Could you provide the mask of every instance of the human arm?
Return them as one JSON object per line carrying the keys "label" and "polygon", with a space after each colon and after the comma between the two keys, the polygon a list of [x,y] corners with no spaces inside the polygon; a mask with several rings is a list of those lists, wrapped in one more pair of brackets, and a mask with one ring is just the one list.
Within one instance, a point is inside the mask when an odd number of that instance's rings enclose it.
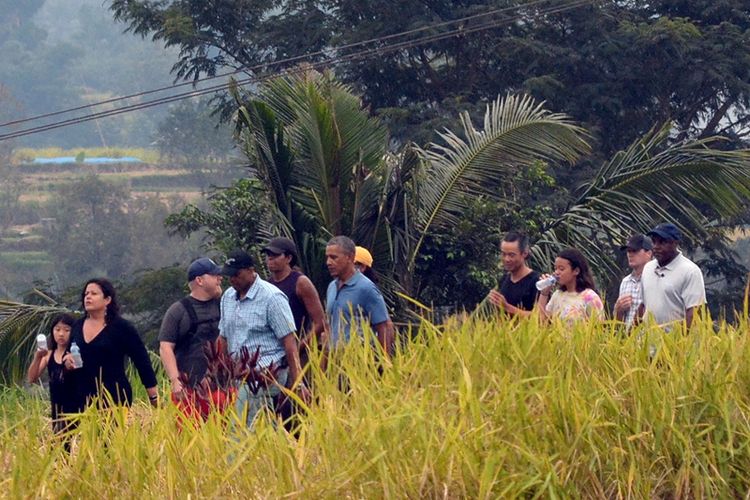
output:
{"label": "human arm", "polygon": [[175,343],[164,341],[160,341],[159,353],[165,372],[170,380],[172,392],[175,393],[181,393],[183,389],[182,383],[179,378],[180,374],[177,365],[176,357],[174,353]]}
{"label": "human arm", "polygon": [[[548,321],[551,315],[547,307],[550,303],[552,299],[551,300],[552,291],[555,285],[550,285],[539,292],[536,303],[536,307],[539,311],[542,321]],[[540,281],[547,278],[551,275],[544,274],[539,277]]]}
{"label": "human arm", "polygon": [[690,329],[692,325],[695,314],[696,307],[693,307],[686,309],[685,320],[686,326],[686,330],[690,330]]}
{"label": "human arm", "polygon": [[310,394],[302,378],[302,370],[299,355],[299,347],[296,336],[292,331],[289,334],[282,338],[282,342],[286,357],[289,372],[288,375],[291,386],[305,403],[309,403],[310,399]]}
{"label": "human arm", "polygon": [[148,352],[138,332],[132,324],[125,320],[120,319],[118,326],[120,331],[120,336],[125,353],[131,359],[137,370],[142,383],[148,393],[149,399],[152,405],[156,405],[158,397],[156,377],[149,356]]}
{"label": "human arm", "polygon": [[383,322],[373,325],[377,335],[378,341],[386,355],[390,356],[393,345],[394,337],[394,326],[390,318]]}
{"label": "human arm", "polygon": [[686,328],[689,330],[692,325],[695,315],[696,309],[706,303],[705,288],[703,277],[700,270],[697,266],[689,272],[684,283],[682,293],[683,300],[686,308],[685,315]]}
{"label": "human arm", "polygon": [[33,358],[27,372],[27,378],[29,383],[34,383],[38,381],[45,368],[46,368],[49,361],[49,357],[52,355],[52,351],[46,349],[42,350],[36,350]]}
{"label": "human arm", "polygon": [[316,289],[310,279],[305,276],[300,276],[296,285],[296,292],[302,301],[306,310],[308,316],[312,322],[312,331],[307,334],[301,341],[301,346],[309,343],[311,339],[311,335],[316,335],[319,346],[325,346],[327,339],[327,321],[321,301]]}

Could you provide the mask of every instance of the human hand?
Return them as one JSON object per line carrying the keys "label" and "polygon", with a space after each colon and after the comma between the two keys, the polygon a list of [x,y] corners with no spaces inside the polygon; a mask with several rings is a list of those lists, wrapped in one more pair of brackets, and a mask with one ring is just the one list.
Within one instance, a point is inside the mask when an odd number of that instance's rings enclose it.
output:
{"label": "human hand", "polygon": [[75,363],[74,361],[71,353],[66,353],[63,357],[62,359],[64,367],[68,370],[72,370],[76,369]]}
{"label": "human hand", "polygon": [[184,387],[182,383],[179,379],[175,379],[171,381],[171,391],[174,399],[180,401],[184,396]]}
{"label": "human hand", "polygon": [[496,289],[493,289],[489,292],[488,297],[489,301],[496,306],[501,309],[505,309],[507,302],[504,296]]}
{"label": "human hand", "polygon": [[630,309],[633,303],[633,299],[631,295],[623,295],[618,298],[614,306],[616,311],[623,313]]}
{"label": "human hand", "polygon": [[[539,291],[540,295],[547,297],[549,297],[557,283],[557,281],[556,281],[550,285]],[[554,276],[556,276],[552,274],[541,274],[538,279],[538,281],[542,281]]]}
{"label": "human hand", "polygon": [[49,350],[45,348],[41,348],[43,349],[38,349],[36,350],[34,355],[37,360],[38,360],[46,356],[49,352]]}

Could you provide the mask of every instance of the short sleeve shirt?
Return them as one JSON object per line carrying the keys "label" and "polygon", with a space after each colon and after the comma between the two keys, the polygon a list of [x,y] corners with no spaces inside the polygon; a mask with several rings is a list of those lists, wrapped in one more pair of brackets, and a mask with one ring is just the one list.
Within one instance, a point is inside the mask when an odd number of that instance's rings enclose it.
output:
{"label": "short sleeve shirt", "polygon": [[555,290],[546,306],[546,312],[551,315],[555,315],[568,322],[573,322],[577,320],[584,319],[591,317],[601,317],[603,312],[603,304],[597,293],[591,289],[586,289],[581,292],[568,292],[560,290]]}
{"label": "short sleeve shirt", "polygon": [[507,302],[514,306],[530,312],[535,304],[538,292],[536,288],[536,283],[539,278],[539,272],[533,271],[514,284],[509,273],[504,276],[500,283],[499,291],[505,298]]}
{"label": "short sleeve shirt", "polygon": [[197,324],[194,332],[190,332],[192,324],[189,314],[181,302],[176,302],[170,306],[163,319],[159,334],[159,340],[175,344],[174,351],[179,372],[187,374],[191,385],[195,385],[203,379],[207,366],[207,360],[204,348],[208,343],[216,340],[219,334],[218,326],[220,315],[220,301],[216,299],[201,301],[189,296],[188,298],[196,314]]}
{"label": "short sleeve shirt", "polygon": [[226,289],[221,300],[221,319],[219,325],[220,335],[226,339],[228,352],[236,356],[244,346],[252,356],[259,348],[259,358],[258,365],[262,368],[266,368],[272,363],[279,365],[285,357],[285,352],[282,339],[295,331],[294,319],[286,295],[276,287],[257,276],[244,298],[239,298],[237,291],[233,288]]}
{"label": "short sleeve shirt", "polygon": [[374,283],[358,271],[340,287],[338,279],[331,282],[328,287],[326,297],[326,312],[330,319],[331,333],[331,344],[335,345],[341,342],[348,342],[351,337],[353,328],[362,337],[361,323],[365,321],[372,325],[376,325],[387,321],[389,317],[383,296]]}
{"label": "short sleeve shirt", "polygon": [[633,299],[631,305],[625,316],[624,320],[627,327],[633,326],[632,325],[638,310],[643,301],[642,285],[642,281],[640,277],[636,277],[632,272],[631,274],[622,279],[619,290],[619,297],[625,296],[629,296]]}
{"label": "short sleeve shirt", "polygon": [[685,318],[686,310],[706,303],[706,296],[703,276],[699,267],[687,258],[680,252],[671,262],[661,267],[655,259],[645,264],[642,276],[643,301],[645,308],[645,316],[647,320],[651,318],[658,324],[663,325],[675,321],[680,321]]}

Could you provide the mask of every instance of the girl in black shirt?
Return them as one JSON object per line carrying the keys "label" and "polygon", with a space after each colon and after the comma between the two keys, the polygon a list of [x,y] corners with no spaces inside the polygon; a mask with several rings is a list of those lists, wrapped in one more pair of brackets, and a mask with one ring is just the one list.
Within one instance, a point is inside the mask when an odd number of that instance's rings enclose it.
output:
{"label": "girl in black shirt", "polygon": [[48,339],[48,348],[37,350],[27,373],[30,384],[36,382],[46,367],[48,372],[51,407],[52,426],[55,433],[63,432],[71,427],[69,420],[65,419],[66,414],[77,413],[81,411],[83,406],[78,389],[76,371],[66,369],[64,365],[66,359],[70,357],[69,351],[71,331],[72,326],[75,322],[75,318],[68,314],[62,314],[53,320],[52,325],[51,335]]}

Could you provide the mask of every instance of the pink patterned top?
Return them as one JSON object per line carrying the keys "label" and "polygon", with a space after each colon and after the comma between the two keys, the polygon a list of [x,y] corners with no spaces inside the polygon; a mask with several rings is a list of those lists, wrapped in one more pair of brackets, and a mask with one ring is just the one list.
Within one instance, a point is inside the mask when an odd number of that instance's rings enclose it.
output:
{"label": "pink patterned top", "polygon": [[555,315],[566,321],[571,322],[581,319],[586,319],[593,316],[599,318],[603,318],[603,302],[595,291],[591,289],[586,289],[581,292],[568,292],[557,290],[553,293],[549,301],[546,306],[546,312],[551,315]]}

